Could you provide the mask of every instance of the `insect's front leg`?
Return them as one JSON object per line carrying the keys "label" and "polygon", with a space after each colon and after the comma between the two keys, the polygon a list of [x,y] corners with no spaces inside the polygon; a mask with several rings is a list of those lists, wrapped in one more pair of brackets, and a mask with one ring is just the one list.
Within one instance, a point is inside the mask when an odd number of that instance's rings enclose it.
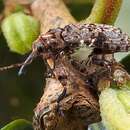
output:
{"label": "insect's front leg", "polygon": [[62,85],[63,87],[63,89],[61,93],[58,97],[56,101],[57,101],[57,106],[56,110],[59,114],[63,116],[64,115],[60,107],[60,101],[63,100],[66,95],[67,89],[66,85],[67,87],[67,79],[68,77],[64,66],[61,61],[59,61],[59,57],[57,57],[58,59],[51,59],[51,58],[47,60],[47,65],[48,63],[47,68],[48,69],[50,73],[50,77],[56,78]]}
{"label": "insect's front leg", "polygon": [[54,72],[55,64],[54,62],[53,68],[46,62],[48,61],[45,61],[46,69],[46,75],[45,73],[46,78],[56,77],[55,76]]}
{"label": "insect's front leg", "polygon": [[60,115],[64,116],[64,114],[60,107],[60,102],[65,98],[67,93],[67,89],[66,84],[67,86],[66,80],[67,82],[67,77],[65,76],[61,76],[60,75],[59,80],[61,83],[63,87],[63,89],[60,95],[58,96],[57,101],[57,110],[56,110]]}
{"label": "insect's front leg", "polygon": [[111,67],[113,64],[114,62],[115,64],[115,60],[113,56],[112,55],[112,59],[108,60],[105,56],[107,55],[104,54],[92,54],[89,58],[90,65],[91,64],[93,64],[97,65],[108,68],[109,69],[111,69]]}
{"label": "insect's front leg", "polygon": [[58,96],[57,101],[57,112],[61,115],[63,116],[64,115],[63,112],[60,107],[60,102],[66,97],[67,91],[68,75],[64,66],[61,62],[60,64],[56,66],[54,72],[57,79],[59,80],[63,87],[63,89],[60,95]]}
{"label": "insect's front leg", "polygon": [[89,85],[87,86],[91,86],[89,87],[91,88],[97,92],[97,89],[99,92],[100,88],[100,85],[99,84],[100,80],[104,79],[110,81],[112,80],[111,74],[108,68],[104,67],[100,67],[102,68],[97,68],[94,73],[90,74],[87,75],[86,78],[85,82]]}
{"label": "insect's front leg", "polygon": [[[63,100],[66,95],[67,90],[66,85],[66,83],[65,83],[67,79],[68,78],[64,78],[67,76],[58,76],[58,79],[59,80],[63,87],[63,89],[61,93],[58,97],[56,101],[57,101],[57,106],[56,110],[60,115],[64,116],[63,112],[60,108],[60,101]],[[46,77],[48,78],[52,77],[57,77],[57,76],[55,76],[54,69],[51,69],[49,65],[47,65],[47,72]]]}

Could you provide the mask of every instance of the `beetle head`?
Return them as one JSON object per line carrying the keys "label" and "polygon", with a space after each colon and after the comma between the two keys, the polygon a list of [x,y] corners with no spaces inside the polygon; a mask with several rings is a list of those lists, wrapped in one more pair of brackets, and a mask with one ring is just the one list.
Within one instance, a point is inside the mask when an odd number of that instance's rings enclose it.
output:
{"label": "beetle head", "polygon": [[45,35],[42,36],[42,35],[35,41],[34,42],[32,46],[32,52],[31,53],[25,61],[21,67],[18,74],[21,75],[23,72],[23,68],[24,70],[25,66],[31,63],[32,63],[33,60],[37,57],[43,55],[43,56],[45,59],[48,53],[48,49],[47,44],[48,38],[52,36],[52,35],[45,34]]}

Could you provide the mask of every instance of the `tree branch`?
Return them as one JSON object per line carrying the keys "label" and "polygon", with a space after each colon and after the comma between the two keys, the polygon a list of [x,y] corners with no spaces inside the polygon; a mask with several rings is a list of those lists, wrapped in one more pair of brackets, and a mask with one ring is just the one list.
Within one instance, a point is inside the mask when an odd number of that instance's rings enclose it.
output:
{"label": "tree branch", "polygon": [[115,21],[119,12],[120,8],[122,4],[122,0],[96,0],[92,10],[89,17],[84,20],[85,23],[97,23],[110,24],[114,24]]}
{"label": "tree branch", "polygon": [[89,124],[100,121],[100,113],[99,108],[98,99],[94,93],[88,88],[90,87],[86,85],[78,73],[68,61],[68,60],[63,58],[58,60],[55,63],[55,67],[54,71],[55,75],[59,74],[64,71],[68,76],[67,83],[66,88],[67,86],[67,95],[60,103],[60,110],[64,112],[64,116],[57,113],[56,108],[57,110],[57,102],[56,102],[58,97],[62,92],[63,91],[63,87],[58,80],[54,79],[46,79],[46,85],[44,93],[42,97],[35,110],[34,126],[36,130],[42,130],[40,129],[51,130],[84,130]]}
{"label": "tree branch", "polygon": [[50,28],[63,27],[68,24],[72,23],[76,23],[75,19],[74,19],[65,5],[62,0],[36,0],[32,5],[32,11],[35,17],[40,21],[41,25],[41,31],[42,33],[47,32]]}

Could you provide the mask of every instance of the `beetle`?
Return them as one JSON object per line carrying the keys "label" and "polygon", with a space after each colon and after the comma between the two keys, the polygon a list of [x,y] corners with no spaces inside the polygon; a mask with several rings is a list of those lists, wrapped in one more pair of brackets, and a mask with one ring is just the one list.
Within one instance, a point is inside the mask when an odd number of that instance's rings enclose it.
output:
{"label": "beetle", "polygon": [[99,24],[79,24],[75,25],[73,24],[69,24],[71,25],[67,25],[63,28],[50,29],[47,33],[40,35],[38,39],[34,42],[32,48],[32,52],[25,62],[23,66],[21,68],[19,72],[19,74],[21,74],[23,69],[26,64],[27,63],[31,62],[32,59],[40,55],[43,55],[44,59],[46,59],[51,58],[55,60],[58,55],[67,55],[69,56],[75,52],[75,51],[84,46],[87,47],[91,47],[93,50],[89,57],[91,57],[93,60],[96,59],[96,55],[102,54],[102,56],[106,54],[113,54],[117,52],[126,52],[130,50],[130,40],[129,36],[125,33],[122,32],[121,29],[109,25]]}
{"label": "beetle", "polygon": [[[72,54],[76,51],[82,47],[88,47],[92,48],[92,53],[89,55],[88,60],[86,66],[93,64],[104,66],[110,69],[113,63],[109,61],[108,61],[103,57],[108,54],[112,54],[112,55],[117,52],[126,52],[130,50],[130,40],[129,36],[125,33],[121,31],[121,29],[115,27],[110,25],[100,24],[69,24],[62,28],[59,28],[51,29],[47,32],[45,34],[41,34],[33,44],[32,47],[32,51],[31,53],[25,61],[24,63],[18,65],[18,66],[22,66],[21,67],[19,71],[20,76],[23,72],[24,67],[28,64],[30,64],[33,60],[35,58],[38,56],[42,56],[43,58],[47,63],[52,75],[56,77],[62,84],[64,86],[65,86],[62,81],[66,76],[66,75],[58,77],[59,76],[55,73],[53,71],[55,67],[55,61],[59,58],[65,56],[71,58],[71,54]],[[59,97],[58,102],[64,98],[66,92],[66,88],[65,87],[62,93]],[[0,70],[5,70],[9,68],[16,67],[17,65],[12,66],[14,65],[6,67],[0,68]],[[114,55],[113,57],[113,61],[114,61]],[[101,56],[100,58],[98,57]]]}
{"label": "beetle", "polygon": [[[66,56],[71,57],[71,56],[74,52],[82,47],[88,47],[92,48],[92,52],[89,56],[86,65],[88,66],[92,64],[95,64],[107,67],[107,68],[111,69],[112,63],[113,65],[115,61],[113,55],[113,60],[109,61],[105,59],[105,55],[110,54],[114,55],[113,54],[117,52],[126,52],[130,50],[130,40],[129,36],[125,33],[121,31],[121,29],[109,25],[99,24],[79,24],[75,25],[73,24],[69,24],[71,25],[67,25],[63,28],[50,29],[47,33],[40,35],[38,39],[33,43],[32,49],[33,49],[31,54],[30,55],[24,63],[19,72],[19,74],[22,74],[23,68],[24,68],[26,64],[30,63],[33,59],[34,58],[40,55],[42,55],[44,60],[45,59],[52,59],[55,63],[55,61],[58,57],[66,55]],[[52,73],[55,66],[53,62],[53,66],[49,65],[50,68]]]}
{"label": "beetle", "polygon": [[[113,54],[117,52],[126,52],[130,50],[130,40],[129,36],[125,33],[121,31],[121,29],[110,25],[100,24],[81,24],[73,25],[75,24],[70,24],[68,25],[67,25],[63,28],[59,28],[51,29],[46,33],[45,34],[41,34],[33,44],[32,47],[32,52],[23,64],[24,65],[20,64],[17,66],[22,66],[19,72],[19,74],[22,74],[22,71],[24,67],[28,64],[32,62],[32,60],[38,56],[40,56],[42,55],[44,59],[48,59],[51,58],[55,60],[57,56],[65,55],[69,56],[75,52],[77,50],[82,47],[91,47],[93,50],[89,57],[96,59],[96,55],[102,54],[101,55],[109,54]],[[11,66],[7,68],[11,68]],[[15,64],[14,68],[16,66]],[[6,68],[2,68],[5,69],[7,69]]]}

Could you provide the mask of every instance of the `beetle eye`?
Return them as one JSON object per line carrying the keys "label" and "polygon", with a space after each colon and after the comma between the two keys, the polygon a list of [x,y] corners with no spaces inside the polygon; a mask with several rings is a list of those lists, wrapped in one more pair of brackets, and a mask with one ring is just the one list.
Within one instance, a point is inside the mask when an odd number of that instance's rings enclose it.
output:
{"label": "beetle eye", "polygon": [[44,47],[43,44],[37,44],[37,50],[40,54],[41,53],[44,51]]}

